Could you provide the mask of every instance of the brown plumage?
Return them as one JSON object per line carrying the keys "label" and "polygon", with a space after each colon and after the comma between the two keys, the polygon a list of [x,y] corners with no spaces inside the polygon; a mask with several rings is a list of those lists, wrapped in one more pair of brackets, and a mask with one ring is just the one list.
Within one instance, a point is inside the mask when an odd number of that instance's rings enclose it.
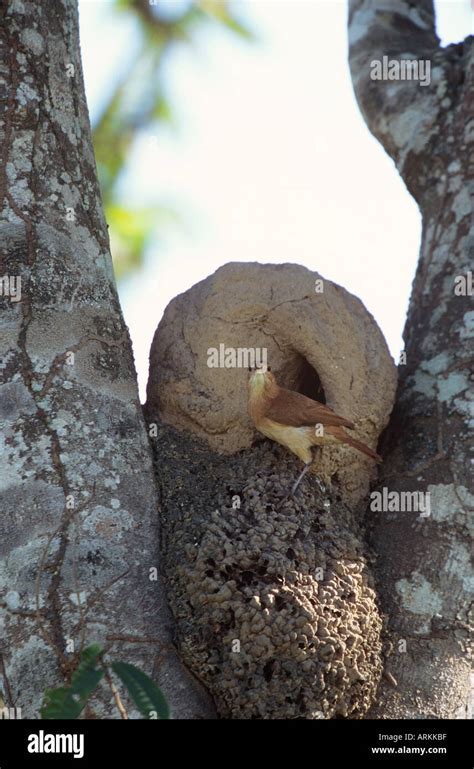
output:
{"label": "brown plumage", "polygon": [[[348,445],[376,461],[382,461],[380,456],[365,444],[349,435],[343,428],[355,429],[354,423],[336,413],[327,406],[298,393],[279,387],[272,373],[266,367],[252,372],[249,378],[249,413],[254,424],[259,432],[286,447],[302,460],[306,466],[292,489],[293,494],[312,462],[312,447],[340,443]],[[322,426],[322,435],[318,434],[317,426]]]}

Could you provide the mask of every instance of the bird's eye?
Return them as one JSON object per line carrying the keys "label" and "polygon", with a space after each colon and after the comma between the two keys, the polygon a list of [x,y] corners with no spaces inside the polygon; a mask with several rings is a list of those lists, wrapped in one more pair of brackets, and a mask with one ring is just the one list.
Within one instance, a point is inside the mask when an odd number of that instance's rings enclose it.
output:
{"label": "bird's eye", "polygon": [[267,368],[267,371],[271,372],[271,368],[269,365]]}
{"label": "bird's eye", "polygon": [[249,373],[250,372],[252,372],[252,368],[250,365],[248,368]]}

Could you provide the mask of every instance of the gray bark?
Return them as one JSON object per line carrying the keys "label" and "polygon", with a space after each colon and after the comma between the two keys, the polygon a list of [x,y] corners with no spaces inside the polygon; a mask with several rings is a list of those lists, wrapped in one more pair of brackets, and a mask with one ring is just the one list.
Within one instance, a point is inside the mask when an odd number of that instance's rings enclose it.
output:
{"label": "gray bark", "polygon": [[[393,647],[388,666],[399,686],[383,685],[373,717],[469,718],[469,613],[473,604],[473,586],[470,552],[472,533],[473,483],[469,433],[473,423],[472,358],[473,319],[472,296],[455,291],[472,266],[473,242],[472,215],[474,117],[473,113],[473,37],[442,50],[434,27],[434,10],[431,0],[418,2],[351,0],[349,7],[350,64],[356,96],[369,129],[388,152],[420,208],[423,223],[421,250],[404,335],[407,362],[399,367],[397,403],[384,442],[385,460],[379,485],[393,491],[429,492],[431,515],[422,517],[410,512],[368,512],[372,544],[378,554],[377,577],[383,607],[389,616],[390,642]],[[391,59],[423,59],[431,62],[431,85],[421,87],[417,81],[371,80],[370,63],[386,55]],[[386,265],[387,273],[397,266]]]}
{"label": "gray bark", "polygon": [[[76,9],[68,0],[40,4],[16,1],[4,4],[0,33],[0,86],[4,102],[0,126],[1,278],[21,279],[21,301],[15,301],[3,279],[0,299],[1,537],[1,687],[6,705],[21,707],[23,717],[36,717],[44,688],[67,681],[83,645],[102,640],[114,657],[137,663],[163,685],[177,717],[204,717],[213,713],[206,694],[181,666],[170,638],[170,620],[161,582],[150,579],[150,570],[159,566],[155,484],[149,447],[138,400],[130,342],[118,303],[95,169],[81,72]],[[381,485],[397,491],[430,491],[432,515],[421,519],[407,513],[371,513],[373,545],[378,554],[378,588],[390,620],[391,655],[388,666],[399,686],[383,688],[374,717],[466,717],[469,702],[468,627],[470,605],[468,516],[473,504],[467,437],[472,421],[472,392],[469,387],[473,325],[472,298],[454,293],[456,278],[467,274],[472,244],[472,102],[473,40],[441,50],[435,32],[432,2],[383,1],[353,0],[350,4],[351,65],[357,97],[370,129],[388,151],[423,213],[421,254],[405,334],[407,365],[400,368],[399,400],[386,437],[386,459]],[[370,61],[383,56],[431,59],[431,87],[412,82],[370,80]],[[110,691],[103,688],[94,714],[117,717]]]}
{"label": "gray bark", "polygon": [[[6,706],[22,708],[22,717],[37,717],[44,689],[67,681],[84,645],[97,640],[107,647],[112,658],[136,663],[163,686],[176,717],[202,717],[212,712],[207,696],[179,663],[170,636],[170,622],[160,575],[155,581],[153,569],[159,569],[156,492],[150,450],[139,404],[131,345],[118,302],[97,179],[80,60],[77,10],[72,0],[41,3],[16,0],[3,4],[0,34],[0,87],[2,91],[0,191],[1,215],[1,278],[22,278],[21,301],[15,301],[3,279],[0,299],[1,537],[1,637],[0,686]],[[103,686],[94,706],[95,716],[118,717],[110,690]]]}

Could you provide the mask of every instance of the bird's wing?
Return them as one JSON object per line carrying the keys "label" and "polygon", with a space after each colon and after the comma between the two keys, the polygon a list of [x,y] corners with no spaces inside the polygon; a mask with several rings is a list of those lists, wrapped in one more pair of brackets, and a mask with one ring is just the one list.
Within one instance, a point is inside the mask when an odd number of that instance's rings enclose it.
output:
{"label": "bird's wing", "polygon": [[298,427],[318,424],[354,428],[354,424],[345,418],[336,414],[332,409],[299,393],[280,388],[277,396],[269,401],[264,416],[280,424]]}
{"label": "bird's wing", "polygon": [[329,426],[328,432],[342,442],[356,449],[360,452],[370,457],[378,462],[382,462],[382,457],[365,444],[349,435],[339,426]]}

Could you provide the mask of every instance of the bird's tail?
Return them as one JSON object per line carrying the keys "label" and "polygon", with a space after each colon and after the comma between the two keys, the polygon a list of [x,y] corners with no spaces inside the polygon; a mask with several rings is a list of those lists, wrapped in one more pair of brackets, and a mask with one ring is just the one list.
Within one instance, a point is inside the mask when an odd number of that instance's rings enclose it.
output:
{"label": "bird's tail", "polygon": [[360,452],[368,456],[378,462],[382,462],[383,461],[380,455],[379,455],[364,443],[354,438],[348,434],[341,428],[337,428],[337,433],[333,427],[332,432],[335,437],[342,442],[354,448]]}

